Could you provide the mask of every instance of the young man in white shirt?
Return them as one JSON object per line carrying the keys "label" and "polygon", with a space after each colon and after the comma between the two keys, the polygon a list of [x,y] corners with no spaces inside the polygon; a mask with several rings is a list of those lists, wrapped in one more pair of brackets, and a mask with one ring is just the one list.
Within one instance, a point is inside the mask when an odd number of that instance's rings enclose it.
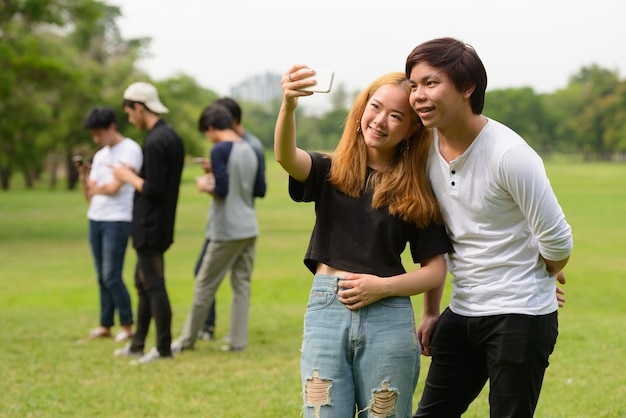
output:
{"label": "young man in white shirt", "polygon": [[109,107],[95,107],[86,115],[82,126],[89,131],[95,143],[103,148],[95,153],[91,164],[76,162],[85,198],[90,203],[87,215],[89,222],[89,239],[99,286],[100,300],[100,326],[90,331],[89,338],[112,337],[111,328],[114,324],[114,313],[118,312],[121,330],[115,337],[115,342],[124,342],[132,337],[133,316],[130,297],[122,276],[125,255],[131,228],[134,188],[117,180],[112,173],[112,167],[118,165],[127,165],[138,171],[141,167],[143,158],[141,147],[133,140],[122,136],[118,131],[115,112]]}
{"label": "young man in white shirt", "polygon": [[433,128],[434,140],[427,166],[428,175],[442,211],[454,252],[449,254],[448,264],[452,277],[452,294],[449,307],[439,316],[442,289],[426,294],[424,315],[418,333],[426,355],[432,355],[432,361],[418,409],[413,417],[460,417],[490,379],[490,417],[532,417],[536,408],[544,374],[558,334],[556,279],[565,282],[561,271],[567,263],[573,246],[571,230],[552,190],[540,157],[520,136],[507,127],[482,115],[487,79],[483,64],[473,48],[455,39],[442,37],[420,44],[408,55],[405,72],[413,85],[410,101],[426,128]]}

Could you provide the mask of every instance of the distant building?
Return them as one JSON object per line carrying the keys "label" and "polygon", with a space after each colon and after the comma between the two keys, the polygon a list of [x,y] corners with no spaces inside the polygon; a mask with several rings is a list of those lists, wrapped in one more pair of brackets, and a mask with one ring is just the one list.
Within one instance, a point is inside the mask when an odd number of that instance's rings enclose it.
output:
{"label": "distant building", "polygon": [[266,73],[250,77],[238,85],[231,88],[231,96],[239,101],[264,103],[262,104],[268,104],[277,99],[280,99],[282,95],[282,91],[280,83],[281,76],[277,74]]}

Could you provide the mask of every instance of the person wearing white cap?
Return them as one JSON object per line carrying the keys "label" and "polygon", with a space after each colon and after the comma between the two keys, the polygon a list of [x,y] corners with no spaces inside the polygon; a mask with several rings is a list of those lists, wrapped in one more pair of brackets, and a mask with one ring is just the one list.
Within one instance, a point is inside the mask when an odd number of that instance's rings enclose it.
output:
{"label": "person wearing white cap", "polygon": [[169,112],[168,108],[162,104],[159,98],[157,90],[153,85],[145,82],[135,82],[127,88],[124,94],[124,100],[141,103],[149,111],[158,115],[165,114]]}
{"label": "person wearing white cap", "polygon": [[[113,172],[116,178],[135,187],[133,214],[132,239],[137,255],[137,263],[135,275],[135,284],[138,294],[137,322],[135,334],[131,342],[123,348],[115,351],[115,356],[139,358],[133,363],[140,364],[162,359],[171,359],[171,329],[172,313],[164,275],[164,254],[173,242],[175,216],[185,152],[183,142],[176,132],[160,115],[169,111],[160,101],[157,90],[153,85],[143,82],[137,82],[130,85],[124,93],[123,105],[131,123],[140,129],[149,131],[143,143],[144,162],[139,174],[127,166],[114,167]],[[145,340],[153,317],[156,327],[156,347],[144,355]]]}

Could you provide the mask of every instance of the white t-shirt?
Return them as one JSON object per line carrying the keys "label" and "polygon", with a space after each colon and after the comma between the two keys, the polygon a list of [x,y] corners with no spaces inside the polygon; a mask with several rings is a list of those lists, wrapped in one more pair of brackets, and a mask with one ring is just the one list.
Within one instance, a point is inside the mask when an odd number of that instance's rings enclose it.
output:
{"label": "white t-shirt", "polygon": [[[126,164],[132,167],[138,173],[144,160],[141,148],[136,142],[128,138],[124,138],[121,142],[112,147],[106,146],[99,150],[93,157],[92,166],[88,180],[95,181],[98,187],[113,181],[113,176],[111,166]],[[134,188],[131,184],[125,183],[115,195],[107,195],[97,194],[92,197],[87,214],[88,219],[98,221],[132,221],[132,215]]]}
{"label": "white t-shirt", "polygon": [[571,230],[552,190],[541,158],[520,136],[507,127],[493,120],[489,121],[464,153],[449,163],[439,154],[438,133],[434,131],[434,141],[428,161],[428,174],[437,199],[441,206],[445,223],[455,251],[448,256],[448,267],[453,276],[450,309],[457,314],[471,317],[512,313],[539,315],[551,313],[558,308],[555,293],[556,282],[540,258],[540,254],[550,260],[560,260],[569,257],[573,246]]}

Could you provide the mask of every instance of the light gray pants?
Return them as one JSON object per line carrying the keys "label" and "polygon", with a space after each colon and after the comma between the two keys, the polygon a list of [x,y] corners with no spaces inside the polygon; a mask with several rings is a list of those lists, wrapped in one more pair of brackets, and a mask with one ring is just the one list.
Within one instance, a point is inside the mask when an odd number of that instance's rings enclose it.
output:
{"label": "light gray pants", "polygon": [[218,287],[230,269],[230,278],[233,295],[231,307],[230,336],[230,346],[234,349],[244,349],[248,342],[248,322],[250,298],[250,285],[255,255],[255,249],[256,237],[232,241],[210,241],[194,283],[193,302],[185,323],[182,335],[179,339],[184,349],[193,348],[199,331],[215,298]]}

